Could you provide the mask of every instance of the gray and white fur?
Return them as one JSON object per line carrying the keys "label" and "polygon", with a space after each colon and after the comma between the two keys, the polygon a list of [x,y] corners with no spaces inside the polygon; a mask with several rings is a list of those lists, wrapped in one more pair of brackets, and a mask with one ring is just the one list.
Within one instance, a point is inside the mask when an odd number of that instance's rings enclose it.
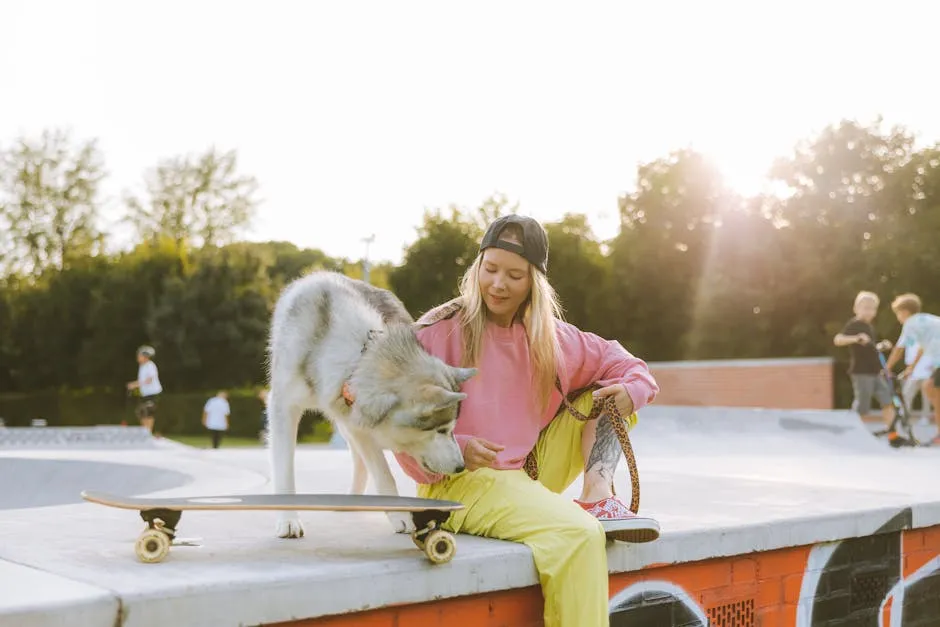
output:
{"label": "gray and white fur", "polygon": [[[363,494],[369,474],[379,495],[399,494],[383,450],[408,453],[428,472],[450,474],[464,470],[463,458],[453,434],[460,401],[467,396],[459,391],[461,384],[476,373],[476,369],[452,367],[424,351],[417,339],[409,313],[393,293],[333,272],[314,272],[289,284],[281,294],[273,312],[268,353],[269,382],[268,431],[275,494],[295,494],[295,446],[299,422],[305,410],[317,410],[327,417],[348,441],[354,464],[351,493]],[[302,537],[303,529],[296,511],[279,514],[276,533],[280,537]],[[389,519],[398,533],[414,531],[414,523],[408,513],[389,513]],[[354,400],[350,407],[342,395],[345,382]]]}

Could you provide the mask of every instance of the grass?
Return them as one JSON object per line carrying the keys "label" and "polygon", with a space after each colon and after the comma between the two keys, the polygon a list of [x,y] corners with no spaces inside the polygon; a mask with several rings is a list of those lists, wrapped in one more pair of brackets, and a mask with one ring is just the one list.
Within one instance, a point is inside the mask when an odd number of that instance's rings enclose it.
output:
{"label": "grass", "polygon": [[[306,444],[325,443],[329,442],[331,435],[331,428],[326,421],[314,423],[312,433],[304,433],[299,440],[299,444]],[[207,448],[211,446],[211,438],[209,433],[197,435],[178,435],[168,436],[168,439],[198,448]],[[220,448],[248,447],[261,447],[262,443],[259,438],[229,436],[225,435],[221,440]]]}

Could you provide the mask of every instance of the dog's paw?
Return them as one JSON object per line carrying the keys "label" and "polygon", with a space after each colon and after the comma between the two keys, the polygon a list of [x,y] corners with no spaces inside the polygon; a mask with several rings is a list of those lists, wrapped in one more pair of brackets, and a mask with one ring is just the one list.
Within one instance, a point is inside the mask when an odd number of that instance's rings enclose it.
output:
{"label": "dog's paw", "polygon": [[289,515],[282,515],[278,520],[276,524],[276,536],[283,538],[298,538],[303,537],[304,533],[303,527],[298,516],[294,513]]}
{"label": "dog's paw", "polygon": [[392,525],[393,529],[396,533],[410,533],[416,530],[412,515],[408,512],[387,512],[388,518]]}

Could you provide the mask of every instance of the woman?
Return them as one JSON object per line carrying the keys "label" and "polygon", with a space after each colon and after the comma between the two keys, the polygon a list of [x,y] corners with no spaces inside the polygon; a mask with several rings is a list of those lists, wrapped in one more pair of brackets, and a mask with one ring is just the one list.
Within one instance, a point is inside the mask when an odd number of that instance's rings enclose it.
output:
{"label": "woman", "polygon": [[[480,371],[461,388],[469,397],[462,403],[454,434],[464,454],[466,471],[448,476],[427,474],[406,454],[395,455],[404,469],[418,484],[418,496],[463,502],[465,509],[452,515],[445,527],[451,531],[521,542],[531,547],[545,598],[545,626],[586,627],[608,625],[608,578],[605,534],[626,541],[639,542],[657,539],[660,528],[655,520],[635,516],[611,490],[611,480],[622,450],[607,417],[581,422],[564,409],[556,380],[565,394],[585,389],[572,404],[581,413],[588,414],[595,399],[612,396],[622,416],[635,425],[635,412],[652,401],[659,389],[645,364],[618,345],[561,321],[556,297],[547,279],[548,236],[538,222],[525,216],[510,215],[497,219],[487,228],[477,257],[462,279],[459,297],[431,311],[419,320],[418,338],[426,350],[451,365],[476,366]],[[584,472],[584,485],[580,498],[572,502],[559,494]],[[533,481],[522,468],[531,451],[538,465],[538,481]]]}

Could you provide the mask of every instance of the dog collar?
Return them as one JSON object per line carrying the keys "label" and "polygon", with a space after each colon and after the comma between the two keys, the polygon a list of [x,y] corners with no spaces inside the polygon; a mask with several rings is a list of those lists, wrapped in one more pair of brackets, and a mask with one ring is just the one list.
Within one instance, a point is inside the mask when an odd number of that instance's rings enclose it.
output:
{"label": "dog collar", "polygon": [[[342,384],[341,391],[341,395],[347,407],[351,407],[355,401],[355,397],[352,393],[349,387],[349,379]],[[368,347],[375,339],[384,332],[380,330],[373,329],[368,332],[366,341],[363,345],[360,355],[361,356],[365,353]],[[350,375],[351,380],[352,375]]]}
{"label": "dog collar", "polygon": [[355,398],[352,394],[349,388],[349,384],[348,381],[343,383],[342,388],[342,397],[348,407],[352,406],[355,400]]}

